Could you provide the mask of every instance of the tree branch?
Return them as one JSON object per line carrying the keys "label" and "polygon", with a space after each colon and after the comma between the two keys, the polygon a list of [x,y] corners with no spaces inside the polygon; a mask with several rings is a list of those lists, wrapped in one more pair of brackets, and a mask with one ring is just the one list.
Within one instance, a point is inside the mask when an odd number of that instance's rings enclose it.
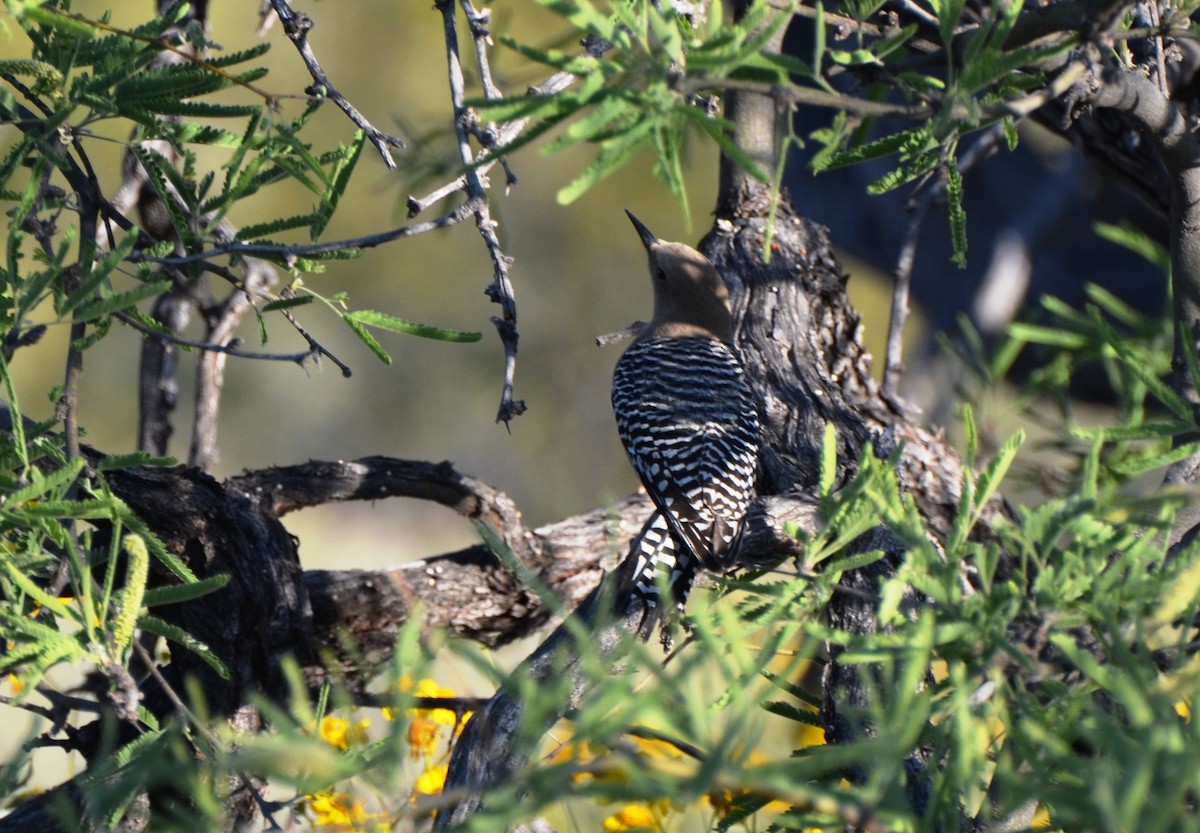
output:
{"label": "tree branch", "polygon": [[[500,336],[505,351],[505,372],[497,421],[509,425],[511,420],[525,411],[525,402],[513,398],[515,368],[519,337],[516,304],[509,272],[511,260],[503,251],[495,231],[497,224],[491,219],[486,180],[478,168],[473,167],[474,155],[470,146],[468,123],[472,117],[465,108],[465,86],[458,46],[454,0],[438,0],[435,6],[442,14],[450,92],[460,159],[467,171],[465,175],[465,191],[472,204],[477,228],[484,241],[493,264],[493,282],[486,292],[489,298],[501,307],[502,315],[491,319]],[[480,54],[486,56],[486,50],[480,49]],[[485,60],[481,65],[481,73],[486,65]]]}
{"label": "tree branch", "polygon": [[127,259],[132,262],[158,263],[171,266],[181,266],[223,256],[252,256],[273,257],[288,260],[299,257],[316,256],[360,248],[372,248],[387,243],[458,224],[473,215],[476,206],[473,200],[469,199],[453,210],[433,220],[406,226],[357,238],[309,244],[274,244],[233,241],[219,244],[208,250],[180,255],[157,256],[135,252]]}
{"label": "tree branch", "polygon": [[337,91],[320,65],[308,43],[307,36],[314,24],[311,18],[304,14],[295,12],[286,0],[271,0],[271,4],[283,27],[285,33],[297,49],[314,82],[306,91],[311,96],[329,98],[362,130],[380,155],[389,169],[393,169],[397,166],[391,154],[391,148],[405,148],[404,140],[375,128],[347,99]]}
{"label": "tree branch", "polygon": [[[197,367],[193,433],[188,463],[208,471],[218,460],[217,439],[218,420],[227,358],[229,354],[223,351],[206,351],[201,354]],[[206,343],[223,345],[232,339],[245,314],[252,306],[254,298],[268,291],[277,280],[276,271],[262,260],[252,258],[244,262],[245,279],[242,286],[231,290],[223,302],[205,313],[207,331],[204,339]]]}

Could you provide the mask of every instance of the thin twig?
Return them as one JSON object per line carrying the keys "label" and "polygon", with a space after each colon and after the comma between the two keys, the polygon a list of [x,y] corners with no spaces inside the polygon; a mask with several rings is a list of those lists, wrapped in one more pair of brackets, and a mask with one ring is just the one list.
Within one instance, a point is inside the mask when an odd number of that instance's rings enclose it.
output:
{"label": "thin twig", "polygon": [[[511,259],[504,253],[495,231],[497,224],[491,219],[485,179],[479,169],[471,167],[475,161],[466,124],[465,89],[457,36],[454,0],[438,0],[436,7],[442,13],[448,72],[455,127],[461,161],[466,168],[465,183],[468,200],[473,204],[477,229],[484,241],[493,264],[493,282],[486,291],[489,298],[501,307],[502,315],[491,317],[505,349],[505,373],[497,421],[509,425],[512,418],[524,412],[526,408],[524,401],[513,399],[514,380],[519,336],[517,328],[517,309],[509,272]],[[486,50],[482,50],[482,59],[486,64]],[[483,37],[476,35],[477,43]]]}
{"label": "thin twig", "polygon": [[221,745],[219,740],[216,736],[183,701],[159,670],[157,663],[140,641],[134,640],[131,645],[146,669],[159,685],[163,693],[171,703],[178,714],[190,727],[207,741],[211,750],[219,749]]}
{"label": "thin twig", "polygon": [[281,309],[280,312],[294,328],[309,344],[311,353],[318,357],[324,356],[338,367],[344,378],[350,378],[352,374],[351,368],[339,359],[306,331],[289,309]]}
{"label": "thin twig", "polygon": [[[86,334],[86,322],[80,319],[78,307],[74,312],[70,329],[63,392],[57,403],[56,413],[63,423],[67,460],[72,461],[80,457],[78,410],[78,393],[83,371],[83,350],[79,345]],[[84,194],[78,194],[81,202],[80,219],[80,247],[79,276],[81,281],[93,265],[94,237],[96,226],[96,210]]]}
{"label": "thin twig", "polygon": [[[522,133],[529,122],[530,118],[520,118],[505,123],[494,131],[488,131],[488,141],[480,140],[487,152],[484,160],[475,160],[475,169],[484,177],[493,166],[504,159],[504,150]],[[414,217],[451,194],[466,189],[466,176],[460,176],[422,198],[409,197],[407,202],[409,219]],[[549,96],[564,90],[577,80],[577,76],[567,72],[557,72],[541,84],[527,88],[528,95]],[[584,56],[599,58],[613,46],[601,39],[589,36],[584,42]],[[508,171],[509,183],[515,182],[515,177]]]}
{"label": "thin twig", "polygon": [[[911,200],[908,207],[912,214],[895,268],[891,310],[887,338],[882,388],[885,395],[895,401],[899,401],[899,381],[904,368],[902,356],[904,330],[909,312],[909,295],[918,242],[930,209],[944,200],[947,178],[943,176],[935,180],[923,194]],[[979,162],[991,155],[997,149],[1002,133],[1002,126],[996,125],[985,132],[959,159],[957,165],[960,174],[966,174]]]}
{"label": "thin twig", "polygon": [[[1162,94],[1169,98],[1170,94],[1166,70],[1164,43],[1161,33],[1155,35],[1152,40],[1154,48],[1154,55],[1155,63],[1154,67],[1157,86]],[[1158,2],[1145,4],[1153,27],[1160,28],[1162,24]]]}
{"label": "thin twig", "polygon": [[177,266],[204,261],[216,257],[231,255],[247,255],[279,258],[286,261],[300,257],[313,256],[363,248],[371,248],[390,242],[458,224],[474,213],[476,207],[474,200],[467,200],[452,211],[436,219],[358,238],[309,244],[271,244],[234,241],[219,244],[208,250],[181,255],[154,256],[141,252],[134,252],[126,259],[131,262],[146,262]]}
{"label": "thin twig", "polygon": [[944,179],[938,179],[938,185],[928,191],[927,196],[909,207],[912,212],[893,276],[894,280],[889,323],[887,337],[882,388],[885,395],[894,399],[898,396],[899,379],[904,369],[902,356],[904,330],[909,312],[909,299],[912,274],[918,242],[933,200],[931,195],[936,191],[940,193],[944,192]]}
{"label": "thin twig", "polygon": [[364,130],[389,169],[397,167],[390,148],[404,149],[406,143],[400,138],[377,129],[347,100],[337,91],[320,65],[307,41],[307,33],[314,25],[312,19],[305,14],[295,12],[285,0],[270,0],[288,38],[294,43],[314,82],[306,91],[315,96],[323,96],[333,101],[360,129]]}
{"label": "thin twig", "polygon": [[[118,311],[114,316],[123,323],[146,335],[166,340],[177,345],[209,352],[217,352],[240,358],[269,361],[286,361],[304,367],[307,360],[316,358],[318,354],[330,355],[325,351],[316,349],[293,353],[273,353],[244,351],[235,346],[240,342],[236,339],[225,345],[215,344],[189,339],[178,335],[165,333],[147,326],[135,318]],[[339,362],[339,367],[345,367]]]}

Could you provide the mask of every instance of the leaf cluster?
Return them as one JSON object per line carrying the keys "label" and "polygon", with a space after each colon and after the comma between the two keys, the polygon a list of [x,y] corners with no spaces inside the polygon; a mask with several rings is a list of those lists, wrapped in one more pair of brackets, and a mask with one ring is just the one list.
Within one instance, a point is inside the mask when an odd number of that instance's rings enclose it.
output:
{"label": "leaf cluster", "polygon": [[600,151],[582,173],[557,193],[560,203],[571,203],[645,149],[654,149],[656,173],[677,197],[683,212],[688,213],[684,167],[688,134],[698,131],[758,179],[766,181],[769,175],[733,141],[733,124],[719,115],[716,94],[724,78],[754,78],[776,83],[784,81],[789,71],[805,70],[804,63],[765,51],[765,46],[787,22],[789,15],[757,1],[739,22],[725,23],[720,3],[714,3],[707,19],[647,0],[599,5],[588,0],[537,0],[592,42],[604,43],[603,54],[571,55],[555,50],[538,49],[503,35],[499,41],[530,60],[576,76],[577,84],[551,96],[532,89],[528,94],[504,99],[476,99],[468,102],[487,118],[502,122],[534,120],[519,138],[478,160],[480,165],[538,139],[552,129],[562,128],[542,149],[548,154],[582,143],[596,144]]}
{"label": "leaf cluster", "polygon": [[[1019,433],[962,478],[956,523],[946,539],[938,542],[896,480],[895,459],[880,459],[868,449],[849,484],[832,491],[836,441],[829,433],[821,532],[810,537],[794,571],[784,567],[726,582],[717,594],[694,599],[687,638],[666,663],[647,652],[621,677],[595,659],[593,689],[587,701],[549,741],[527,740],[533,761],[517,784],[501,788],[484,803],[488,826],[559,812],[564,804],[586,819],[586,807],[646,807],[663,823],[715,829],[967,829],[969,825],[1030,827],[1035,817],[1066,829],[1193,830],[1200,746],[1190,714],[1199,701],[1200,673],[1189,658],[1200,611],[1200,546],[1170,549],[1170,529],[1183,500],[1170,492],[1147,497],[1126,495],[1094,465],[1083,472],[1077,493],[1008,511],[996,497],[1025,440]],[[532,711],[569,693],[548,685],[523,687],[520,678],[505,682]],[[875,624],[865,632],[849,630],[827,611],[839,597],[867,612]],[[823,693],[838,704],[832,724],[811,670],[831,662],[841,669]],[[904,554],[863,547],[864,534],[883,525]],[[887,559],[895,571],[875,587],[854,577]],[[968,410],[969,458],[981,457],[973,418]]]}

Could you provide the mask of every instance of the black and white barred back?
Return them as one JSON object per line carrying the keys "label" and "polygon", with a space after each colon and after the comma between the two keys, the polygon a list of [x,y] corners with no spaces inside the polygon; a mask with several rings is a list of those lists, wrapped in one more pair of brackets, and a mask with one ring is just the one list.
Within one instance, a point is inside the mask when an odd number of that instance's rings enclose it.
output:
{"label": "black and white barred back", "polygon": [[682,604],[701,564],[719,573],[728,566],[727,553],[753,495],[758,455],[758,414],[740,361],[730,344],[708,337],[665,337],[644,339],[632,345],[618,361],[614,374],[612,396],[619,434],[639,478],[659,511],[643,535],[635,585],[651,603],[659,596],[655,576],[664,571],[675,600]]}

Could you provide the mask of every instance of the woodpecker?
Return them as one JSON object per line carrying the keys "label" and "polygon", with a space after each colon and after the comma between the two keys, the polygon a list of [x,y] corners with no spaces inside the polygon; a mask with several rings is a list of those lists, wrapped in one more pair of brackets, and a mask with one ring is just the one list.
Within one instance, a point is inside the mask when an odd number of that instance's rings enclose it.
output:
{"label": "woodpecker", "polygon": [[664,570],[673,598],[681,607],[701,566],[719,573],[729,568],[729,551],[753,495],[759,451],[759,422],[755,401],[733,342],[733,320],[728,291],[715,267],[706,257],[684,244],[661,241],[627,210],[647,251],[654,296],[654,315],[615,365],[612,399],[619,434],[637,475],[658,510],[643,532],[634,586],[653,605],[660,594],[655,577]]}

